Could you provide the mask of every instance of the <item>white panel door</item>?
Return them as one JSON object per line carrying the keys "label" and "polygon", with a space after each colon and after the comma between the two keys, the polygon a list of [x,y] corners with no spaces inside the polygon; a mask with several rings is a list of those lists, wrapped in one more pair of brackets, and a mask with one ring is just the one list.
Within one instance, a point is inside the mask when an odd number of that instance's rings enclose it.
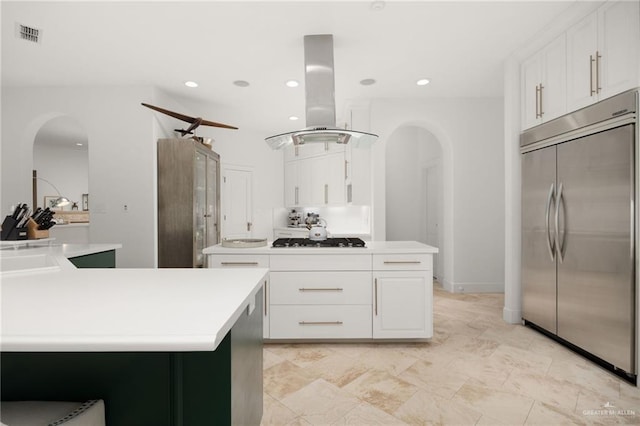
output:
{"label": "white panel door", "polygon": [[433,336],[432,309],[432,271],[417,271],[411,272],[395,271],[393,272],[374,272],[373,321],[373,338],[429,338]]}
{"label": "white panel door", "polygon": [[597,49],[597,13],[593,13],[567,31],[567,106],[569,111],[574,111],[588,105],[594,101],[597,94],[594,85],[594,79],[595,57]]}
{"label": "white panel door", "polygon": [[227,239],[238,238],[249,238],[252,234],[252,177],[253,173],[250,168],[234,166],[223,166],[222,201],[223,220],[222,237]]}

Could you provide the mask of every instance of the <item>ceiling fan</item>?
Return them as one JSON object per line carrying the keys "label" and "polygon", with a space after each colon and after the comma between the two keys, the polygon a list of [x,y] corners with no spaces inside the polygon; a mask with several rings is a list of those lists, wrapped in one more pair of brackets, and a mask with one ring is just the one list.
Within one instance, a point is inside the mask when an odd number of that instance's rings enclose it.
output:
{"label": "ceiling fan", "polygon": [[203,142],[203,138],[195,135],[195,129],[201,125],[230,129],[239,129],[236,127],[221,123],[205,120],[200,117],[192,117],[145,103],[141,103],[143,106],[170,116],[177,119],[190,123],[189,127],[186,129],[174,129],[175,131],[180,133],[183,137],[188,134],[193,136],[191,138],[199,142]]}

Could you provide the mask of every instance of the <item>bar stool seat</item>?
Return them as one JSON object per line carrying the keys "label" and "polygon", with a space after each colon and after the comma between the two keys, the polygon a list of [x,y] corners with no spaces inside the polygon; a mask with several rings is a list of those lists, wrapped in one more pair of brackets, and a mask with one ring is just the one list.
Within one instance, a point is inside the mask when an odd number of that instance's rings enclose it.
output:
{"label": "bar stool seat", "polygon": [[35,425],[50,426],[105,426],[105,408],[103,400],[91,400],[84,402],[52,401],[4,401],[0,402],[0,426],[31,426]]}

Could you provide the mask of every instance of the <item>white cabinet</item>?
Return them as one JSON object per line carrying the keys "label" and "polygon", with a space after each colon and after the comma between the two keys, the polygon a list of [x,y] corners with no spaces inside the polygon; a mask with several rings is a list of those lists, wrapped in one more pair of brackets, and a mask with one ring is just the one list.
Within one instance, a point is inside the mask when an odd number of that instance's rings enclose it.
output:
{"label": "white cabinet", "polygon": [[345,201],[345,167],[344,151],[284,162],[284,177],[285,203],[286,207],[309,206],[343,205]]}
{"label": "white cabinet", "polygon": [[[207,264],[209,268],[249,268],[254,267],[269,268],[269,256],[253,254],[245,255],[223,254],[209,255]],[[269,338],[270,322],[269,289],[270,278],[268,273],[263,284],[263,295],[262,299],[263,307],[263,338]]]}
{"label": "white cabinet", "polygon": [[640,18],[639,3],[635,1],[609,1],[567,31],[567,104],[569,111],[573,111],[626,90],[636,87],[639,83],[640,31]]}
{"label": "white cabinet", "polygon": [[433,334],[433,305],[432,256],[421,254],[397,254],[393,255],[373,255],[373,325],[372,334],[373,338],[430,338]]}
{"label": "white cabinet", "polygon": [[292,255],[272,255],[270,262],[271,266],[270,281],[270,339],[348,338],[371,338],[371,255],[294,254]]}
{"label": "white cabinet", "polygon": [[522,93],[522,117],[523,129],[529,128],[565,114],[566,110],[566,36],[562,34],[529,59],[523,62],[521,69]]}

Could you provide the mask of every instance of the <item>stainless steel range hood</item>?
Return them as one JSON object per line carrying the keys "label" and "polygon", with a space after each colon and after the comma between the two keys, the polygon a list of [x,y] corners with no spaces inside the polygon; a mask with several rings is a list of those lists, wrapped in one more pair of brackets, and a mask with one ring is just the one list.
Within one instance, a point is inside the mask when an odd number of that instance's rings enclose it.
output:
{"label": "stainless steel range hood", "polygon": [[300,130],[272,136],[264,140],[274,149],[279,149],[292,145],[302,145],[308,143],[336,143],[345,144],[350,143],[358,147],[366,147],[376,141],[378,136],[374,134],[336,128],[336,122],[333,47],[333,35],[306,35],[304,39],[305,71],[306,119],[307,128]]}

